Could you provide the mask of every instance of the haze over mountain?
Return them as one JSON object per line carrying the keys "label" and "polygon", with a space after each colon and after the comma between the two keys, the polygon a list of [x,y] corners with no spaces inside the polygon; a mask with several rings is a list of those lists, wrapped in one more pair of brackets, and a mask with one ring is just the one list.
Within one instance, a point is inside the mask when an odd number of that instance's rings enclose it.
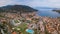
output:
{"label": "haze over mountain", "polygon": [[43,9],[60,9],[60,8],[56,8],[50,7],[36,7],[34,8]]}

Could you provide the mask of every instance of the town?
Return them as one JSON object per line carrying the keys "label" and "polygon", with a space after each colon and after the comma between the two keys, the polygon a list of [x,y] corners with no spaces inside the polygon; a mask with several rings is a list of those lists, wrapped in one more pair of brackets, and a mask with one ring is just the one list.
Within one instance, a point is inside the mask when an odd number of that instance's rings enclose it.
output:
{"label": "town", "polygon": [[[7,13],[3,12],[5,13],[0,13],[0,28],[1,32],[0,30],[1,33],[0,34],[60,34],[60,18],[56,18],[46,17],[42,17],[37,15],[36,12],[26,13],[22,13],[20,16],[19,13]],[[21,17],[21,15],[22,15],[22,16]]]}

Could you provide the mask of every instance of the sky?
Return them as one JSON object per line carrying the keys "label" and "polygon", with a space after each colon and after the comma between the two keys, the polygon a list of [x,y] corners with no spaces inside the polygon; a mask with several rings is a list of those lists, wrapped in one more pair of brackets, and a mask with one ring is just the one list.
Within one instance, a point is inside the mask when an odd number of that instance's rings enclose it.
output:
{"label": "sky", "polygon": [[14,4],[21,5],[25,5],[33,7],[49,7],[60,8],[60,0],[0,0],[0,8],[1,6],[12,5],[16,5]]}

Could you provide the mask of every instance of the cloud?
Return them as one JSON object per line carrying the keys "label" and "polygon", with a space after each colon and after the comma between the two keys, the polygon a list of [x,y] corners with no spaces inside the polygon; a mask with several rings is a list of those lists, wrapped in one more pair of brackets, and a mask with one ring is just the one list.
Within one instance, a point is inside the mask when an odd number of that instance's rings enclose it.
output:
{"label": "cloud", "polygon": [[28,5],[35,7],[37,6],[39,7],[43,6],[41,7],[58,7],[56,8],[60,7],[60,0],[41,0],[43,1],[39,0],[35,0],[33,1],[28,3]]}
{"label": "cloud", "polygon": [[0,6],[4,6],[12,3],[14,2],[11,0],[0,0]]}
{"label": "cloud", "polygon": [[27,5],[33,7],[55,7],[60,8],[60,0],[0,0],[0,6],[11,5],[18,4],[23,5]]}

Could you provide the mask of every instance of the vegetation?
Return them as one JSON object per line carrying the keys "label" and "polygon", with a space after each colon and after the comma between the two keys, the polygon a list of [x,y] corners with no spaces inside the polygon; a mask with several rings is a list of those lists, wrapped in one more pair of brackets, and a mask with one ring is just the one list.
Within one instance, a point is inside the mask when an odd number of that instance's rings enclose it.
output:
{"label": "vegetation", "polygon": [[[28,6],[22,5],[9,5],[7,6],[1,7],[0,11],[11,12],[12,11],[13,12],[17,12],[17,11],[21,13],[23,12],[23,13],[36,11],[38,10],[32,8]],[[3,9],[4,9],[4,10],[3,11]]]}
{"label": "vegetation", "polygon": [[15,20],[15,23],[19,23],[19,21],[17,20]]}
{"label": "vegetation", "polygon": [[14,27],[14,29],[17,33],[19,31],[23,33],[24,34],[29,34],[25,31],[27,27],[27,24],[26,23],[22,23],[20,26],[16,27]]}
{"label": "vegetation", "polygon": [[1,15],[0,15],[0,17],[6,17]]}

